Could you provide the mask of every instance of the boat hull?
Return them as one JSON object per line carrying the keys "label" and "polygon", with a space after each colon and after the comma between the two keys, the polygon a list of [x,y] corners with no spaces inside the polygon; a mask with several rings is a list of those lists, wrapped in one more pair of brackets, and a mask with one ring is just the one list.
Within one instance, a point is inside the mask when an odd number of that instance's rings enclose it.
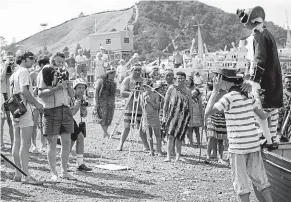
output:
{"label": "boat hull", "polygon": [[[283,143],[279,145],[279,149],[272,152],[264,151],[262,156],[263,158],[264,164],[269,181],[271,185],[271,191],[274,202],[290,202],[291,200],[291,143]],[[260,201],[264,201],[263,198],[262,200],[258,200]]]}

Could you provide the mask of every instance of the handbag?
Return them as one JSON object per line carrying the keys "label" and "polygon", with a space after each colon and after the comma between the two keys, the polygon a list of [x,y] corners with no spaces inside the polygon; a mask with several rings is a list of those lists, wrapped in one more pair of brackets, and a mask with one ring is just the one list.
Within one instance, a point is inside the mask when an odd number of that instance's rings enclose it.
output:
{"label": "handbag", "polygon": [[[23,100],[21,99],[20,94],[11,94],[13,95],[6,101],[5,101],[4,105],[7,106],[7,107],[11,113],[13,117],[14,118],[18,118],[25,114],[27,111],[26,107]],[[12,93],[13,93],[14,85],[14,83],[11,84],[12,88]]]}

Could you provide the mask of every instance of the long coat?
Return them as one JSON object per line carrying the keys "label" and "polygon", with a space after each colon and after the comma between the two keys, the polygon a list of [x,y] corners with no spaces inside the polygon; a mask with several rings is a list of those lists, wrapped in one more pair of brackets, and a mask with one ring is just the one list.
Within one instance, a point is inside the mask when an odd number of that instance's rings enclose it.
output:
{"label": "long coat", "polygon": [[254,54],[254,62],[253,60],[254,72],[251,76],[251,80],[256,81],[254,82],[260,83],[262,89],[264,90],[262,95],[262,108],[281,108],[283,105],[283,93],[282,74],[278,54],[276,43],[274,38],[268,30],[264,26],[262,30],[254,30],[254,38],[253,42]]}

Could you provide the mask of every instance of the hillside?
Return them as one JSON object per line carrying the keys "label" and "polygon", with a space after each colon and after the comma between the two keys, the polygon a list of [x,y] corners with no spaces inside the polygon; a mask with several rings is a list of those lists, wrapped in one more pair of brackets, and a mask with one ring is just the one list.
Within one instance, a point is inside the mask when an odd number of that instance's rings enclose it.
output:
{"label": "hillside", "polygon": [[77,18],[67,21],[57,26],[38,33],[21,41],[16,44],[19,45],[24,45],[25,49],[35,52],[39,51],[44,45],[44,39],[46,39],[46,46],[50,52],[62,51],[64,47],[68,47],[70,51],[74,51],[78,43],[85,49],[89,49],[89,35],[94,33],[95,21],[96,19],[96,26],[98,32],[106,32],[110,31],[114,28],[117,30],[122,30],[126,27],[126,23],[130,20],[133,14],[133,7],[125,10],[99,13]]}
{"label": "hillside", "polygon": [[[213,51],[223,49],[226,45],[230,48],[233,41],[237,45],[240,38],[245,36],[249,33],[239,22],[238,17],[234,14],[226,13],[220,9],[196,1],[192,2],[184,1],[143,1],[138,4],[138,18],[133,27],[134,35],[134,48],[145,60],[152,61],[159,55],[166,55],[162,52],[175,36],[181,33],[179,37],[175,40],[175,44],[181,49],[190,48],[191,42],[193,38],[197,39],[197,18],[203,26],[201,26],[202,37],[209,51]],[[111,31],[113,28],[117,30],[124,30],[126,23],[134,18],[135,9],[133,7],[120,11],[116,11],[99,13],[70,20],[62,24],[44,31],[36,34],[18,43],[25,45],[26,49],[36,52],[42,48],[44,44],[44,36],[46,39],[49,52],[61,51],[66,45],[70,51],[74,51],[78,42],[85,49],[89,49],[89,34],[94,33],[94,24],[96,19],[98,32],[102,32]],[[286,39],[286,30],[280,27],[275,25],[271,22],[266,22],[268,29],[272,32],[279,47],[285,43]],[[169,46],[168,53],[172,52],[174,46]]]}

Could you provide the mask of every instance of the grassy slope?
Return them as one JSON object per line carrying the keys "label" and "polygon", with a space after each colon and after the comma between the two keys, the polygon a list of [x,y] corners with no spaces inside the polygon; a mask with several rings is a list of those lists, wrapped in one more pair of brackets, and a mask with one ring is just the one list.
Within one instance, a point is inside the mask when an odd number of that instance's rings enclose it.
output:
{"label": "grassy slope", "polygon": [[78,43],[80,43],[81,47],[85,49],[90,49],[89,38],[90,34],[94,33],[94,24],[96,18],[98,32],[104,32],[112,30],[114,28],[117,30],[124,30],[126,23],[132,16],[133,12],[133,8],[129,8],[129,9],[121,11],[116,11],[100,13],[73,19],[65,22],[57,26],[44,31],[38,33],[17,43],[25,46],[25,49],[36,52],[42,48],[44,44],[44,36],[46,39],[46,43],[49,51],[52,52],[61,51],[64,47],[68,47],[70,51],[74,51]]}

